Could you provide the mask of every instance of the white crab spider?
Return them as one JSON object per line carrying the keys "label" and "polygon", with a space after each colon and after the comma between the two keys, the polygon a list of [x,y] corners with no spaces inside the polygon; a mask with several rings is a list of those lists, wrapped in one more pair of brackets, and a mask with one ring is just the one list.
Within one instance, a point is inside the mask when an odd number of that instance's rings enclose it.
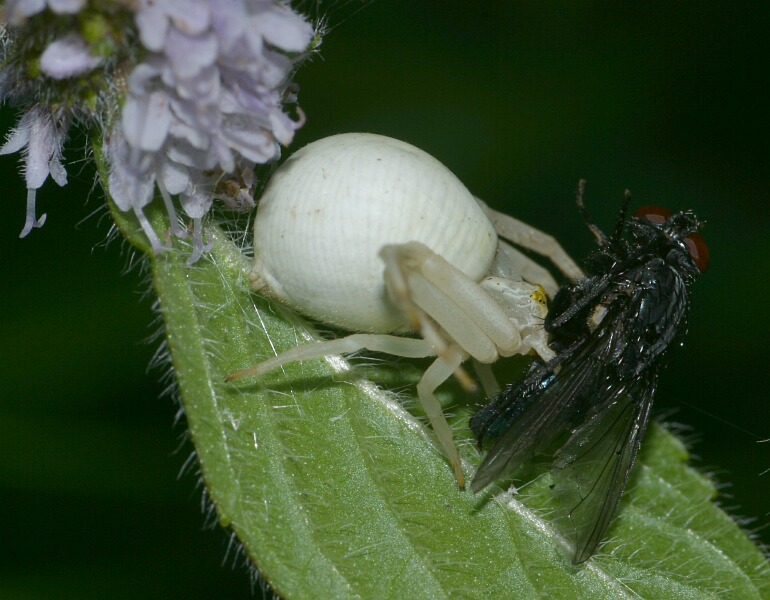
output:
{"label": "white crab spider", "polygon": [[[459,455],[434,390],[454,373],[466,383],[470,382],[460,365],[468,358],[485,365],[505,356],[536,351],[545,361],[552,357],[541,323],[546,311],[542,288],[552,297],[558,287],[549,272],[503,241],[498,236],[547,256],[571,280],[582,278],[582,272],[553,238],[509,216],[495,212],[473,196],[445,166],[426,153],[406,143],[380,135],[352,133],[326,137],[299,150],[274,173],[260,201],[254,227],[254,265],[249,275],[254,289],[289,306],[305,315],[358,333],[343,338],[301,345],[252,367],[229,375],[229,379],[261,375],[287,363],[366,349],[406,357],[438,356],[417,385],[418,396],[461,487],[465,485]],[[493,393],[496,383],[489,369],[478,369],[485,390]],[[409,332],[419,332],[420,338],[395,336]]]}

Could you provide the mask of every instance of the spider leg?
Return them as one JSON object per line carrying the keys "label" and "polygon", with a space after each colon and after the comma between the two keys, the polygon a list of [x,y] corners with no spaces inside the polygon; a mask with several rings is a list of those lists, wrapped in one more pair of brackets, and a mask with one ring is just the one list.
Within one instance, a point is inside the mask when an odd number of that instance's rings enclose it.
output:
{"label": "spider leg", "polygon": [[[578,281],[584,277],[583,271],[565,251],[554,237],[508,215],[495,211],[487,206],[484,202],[476,198],[495,228],[500,237],[521,247],[537,253],[547,258],[572,282]],[[548,281],[537,279],[524,278],[533,283],[537,283],[546,287],[546,291],[551,295],[552,290],[547,287]],[[529,259],[540,270],[544,270]]]}

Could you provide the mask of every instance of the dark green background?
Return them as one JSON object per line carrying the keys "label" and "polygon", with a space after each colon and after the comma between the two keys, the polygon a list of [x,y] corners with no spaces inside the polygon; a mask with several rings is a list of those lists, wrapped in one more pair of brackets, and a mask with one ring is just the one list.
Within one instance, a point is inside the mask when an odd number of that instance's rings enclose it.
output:
{"label": "dark green background", "polygon": [[[575,257],[584,257],[593,245],[572,204],[577,178],[588,178],[587,204],[598,222],[609,230],[625,187],[632,189],[637,203],[696,209],[708,223],[704,233],[712,251],[712,267],[693,289],[693,308],[684,347],[672,350],[657,398],[656,411],[687,427],[697,465],[725,484],[721,502],[736,514],[756,517],[754,528],[770,522],[770,473],[770,445],[757,442],[770,436],[767,386],[769,217],[768,212],[768,119],[765,81],[770,71],[768,3],[644,2],[541,2],[380,0],[353,14],[361,2],[337,2],[320,9],[332,25],[318,56],[300,71],[301,103],[309,119],[294,147],[331,133],[369,130],[408,140],[438,157],[486,202],[556,235]],[[20,241],[25,193],[15,158],[3,157],[2,291],[0,438],[0,492],[2,496],[0,598],[250,598],[243,558],[226,553],[228,537],[221,531],[206,531],[195,474],[176,476],[191,451],[182,426],[172,427],[176,406],[164,396],[159,370],[146,371],[158,343],[145,341],[156,329],[145,277],[135,269],[124,275],[128,253],[119,241],[103,247],[110,224],[81,148],[73,143],[65,151],[71,184],[62,190],[48,183],[38,196],[49,223]],[[3,131],[12,123],[12,113],[3,111]]]}

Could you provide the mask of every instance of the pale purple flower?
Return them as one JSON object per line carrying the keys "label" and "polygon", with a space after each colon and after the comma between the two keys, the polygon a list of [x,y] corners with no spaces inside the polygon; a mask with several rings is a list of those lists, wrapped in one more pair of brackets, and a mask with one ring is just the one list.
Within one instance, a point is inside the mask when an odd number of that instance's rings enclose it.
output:
{"label": "pale purple flower", "polygon": [[73,14],[79,12],[85,4],[87,0],[6,0],[5,5],[5,12],[8,22],[14,25],[18,25],[27,18],[41,12],[47,7],[57,14]]}
{"label": "pale purple flower", "polygon": [[75,33],[71,33],[51,43],[42,54],[40,58],[40,67],[42,72],[49,77],[59,80],[81,75],[96,68],[103,60],[92,55],[88,46],[81,36]]}
{"label": "pale purple flower", "polygon": [[[146,48],[154,51],[128,76],[128,94],[122,112],[119,132],[111,132],[107,155],[111,165],[110,191],[122,195],[118,205],[140,211],[148,202],[146,193],[156,182],[173,221],[177,218],[169,197],[176,195],[193,225],[193,262],[207,249],[202,239],[201,219],[208,213],[214,198],[223,195],[217,185],[223,177],[234,177],[245,185],[227,204],[253,206],[244,196],[250,196],[254,178],[243,174],[252,173],[255,165],[278,159],[281,145],[289,144],[303,119],[293,121],[284,111],[287,83],[296,61],[284,53],[306,51],[313,35],[313,28],[287,6],[270,0],[144,0],[135,18],[141,39]],[[156,235],[151,241],[156,251],[162,249]]]}
{"label": "pale purple flower", "polygon": [[43,225],[46,218],[45,213],[38,219],[36,215],[36,192],[50,175],[58,185],[63,186],[67,183],[66,171],[61,162],[61,152],[68,126],[41,108],[33,108],[24,114],[16,128],[12,130],[6,142],[0,149],[0,155],[22,151],[24,158],[24,171],[27,188],[27,208],[25,225],[19,237],[24,237],[33,229]]}
{"label": "pale purple flower", "polygon": [[[85,0],[8,0],[5,4],[9,35],[0,38],[0,98],[20,105],[22,118],[0,153],[22,151],[28,192],[27,218],[23,236],[45,220],[35,216],[35,192],[49,175],[61,185],[67,182],[60,151],[69,125],[75,122],[102,128],[103,150],[109,166],[108,189],[117,207],[135,214],[155,253],[167,248],[144,215],[144,210],[159,194],[169,215],[171,236],[184,237],[190,235],[174,208],[179,205],[192,228],[192,263],[210,248],[204,243],[202,224],[216,199],[229,209],[252,209],[256,165],[276,160],[305,119],[298,107],[293,118],[283,108],[296,102],[296,90],[289,84],[292,73],[309,48],[314,32],[311,24],[280,0],[138,0],[105,4],[104,23],[110,22],[96,37],[83,23],[99,22],[100,2],[87,4],[94,13],[79,20],[71,17],[86,5]],[[21,38],[26,35],[52,40],[41,53]],[[47,9],[63,21],[29,18]],[[29,66],[38,64],[39,76],[29,78]],[[89,44],[92,38],[99,40],[97,50]],[[112,35],[135,27],[134,33]],[[62,24],[71,32],[62,36]]]}

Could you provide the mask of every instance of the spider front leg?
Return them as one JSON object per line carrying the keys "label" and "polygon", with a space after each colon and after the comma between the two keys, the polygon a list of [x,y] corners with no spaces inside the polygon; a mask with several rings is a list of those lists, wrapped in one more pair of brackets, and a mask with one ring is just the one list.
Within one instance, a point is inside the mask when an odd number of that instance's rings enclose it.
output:
{"label": "spider front leg", "polygon": [[457,484],[460,489],[465,489],[465,478],[462,469],[461,460],[449,425],[443,412],[443,408],[434,395],[436,388],[449,378],[467,358],[467,355],[452,345],[443,355],[436,359],[426,371],[417,385],[418,397],[435,433],[440,446],[453,470]]}
{"label": "spider front leg", "polygon": [[[540,353],[543,346],[538,341],[546,341],[541,322],[546,312],[542,288],[522,281],[511,281],[496,277],[487,277],[479,284],[420,242],[409,242],[404,244],[384,246],[380,254],[385,263],[384,279],[392,300],[410,319],[414,327],[427,342],[433,346],[439,358],[453,344],[480,363],[493,363],[501,356],[525,353],[534,348]],[[521,331],[528,332],[525,340],[522,336]]]}
{"label": "spider front leg", "polygon": [[[386,287],[395,304],[408,318],[422,338],[416,339],[384,334],[353,334],[343,338],[309,343],[291,349],[254,366],[228,375],[228,380],[260,376],[285,364],[358,351],[363,349],[412,358],[438,356],[417,385],[418,396],[442,449],[452,468],[459,486],[464,488],[464,478],[459,455],[441,405],[434,395],[436,388],[454,374],[461,373],[470,388],[474,383],[460,367],[469,356],[479,363],[490,364],[499,357],[536,350],[546,361],[550,356],[542,324],[545,313],[545,301],[542,288],[522,281],[511,281],[496,277],[487,277],[479,284],[418,241],[382,247],[381,255],[385,263],[384,276]],[[497,387],[495,381],[485,381],[485,388]]]}
{"label": "spider front leg", "polygon": [[[460,488],[464,483],[459,456],[449,426],[433,391],[454,373],[467,377],[460,365],[469,357],[482,364],[492,363],[500,357],[536,350],[546,361],[552,357],[542,326],[546,310],[543,288],[520,281],[511,281],[496,277],[487,277],[479,284],[421,243],[409,243],[385,246],[380,253],[385,263],[384,279],[392,300],[405,313],[426,342],[432,346],[438,358],[426,372],[418,385],[418,395],[440,443],[453,468]],[[495,381],[487,381],[485,387],[497,387]],[[493,379],[490,370],[485,376]]]}

